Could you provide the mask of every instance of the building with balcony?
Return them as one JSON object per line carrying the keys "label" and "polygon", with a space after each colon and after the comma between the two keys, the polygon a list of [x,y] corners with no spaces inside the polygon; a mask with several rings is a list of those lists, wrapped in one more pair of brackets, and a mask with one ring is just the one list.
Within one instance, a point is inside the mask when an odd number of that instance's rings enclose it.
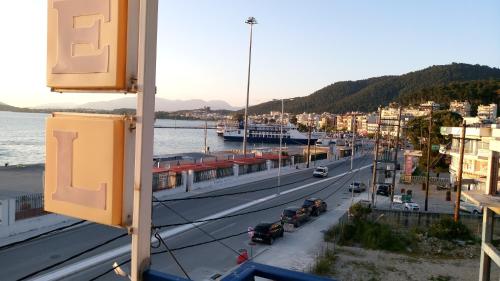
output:
{"label": "building with balcony", "polygon": [[451,102],[450,103],[449,109],[452,113],[453,112],[460,114],[463,117],[469,117],[470,115],[471,107],[469,102],[467,101],[459,101],[455,100]]}
{"label": "building with balcony", "polygon": [[497,108],[498,108],[497,104],[491,103],[493,104],[485,105],[479,105],[477,111],[477,117],[482,121],[488,121],[492,123],[496,123],[497,113]]}
{"label": "building with balcony", "polygon": [[[467,127],[465,134],[465,142],[463,166],[463,175],[464,189],[469,190],[481,190],[486,188],[487,171],[488,163],[491,152],[489,148],[490,141],[492,137],[492,127]],[[460,147],[461,127],[441,127],[441,135],[453,135],[451,146],[447,153],[451,156],[451,163],[449,168],[450,176],[450,182],[456,183],[460,151]]]}

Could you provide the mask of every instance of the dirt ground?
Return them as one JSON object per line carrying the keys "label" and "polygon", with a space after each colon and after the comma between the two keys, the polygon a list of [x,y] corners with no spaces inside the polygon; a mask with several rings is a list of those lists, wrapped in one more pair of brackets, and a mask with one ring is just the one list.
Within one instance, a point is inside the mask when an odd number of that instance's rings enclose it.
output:
{"label": "dirt ground", "polygon": [[[377,250],[368,250],[356,247],[337,246],[335,250],[336,256],[334,267],[333,278],[345,281],[374,281],[376,280],[385,281],[471,281],[478,280],[479,268],[479,258],[478,254],[479,248],[476,249],[473,258],[418,257],[409,255],[391,253]],[[500,271],[493,262],[491,280],[500,280]]]}

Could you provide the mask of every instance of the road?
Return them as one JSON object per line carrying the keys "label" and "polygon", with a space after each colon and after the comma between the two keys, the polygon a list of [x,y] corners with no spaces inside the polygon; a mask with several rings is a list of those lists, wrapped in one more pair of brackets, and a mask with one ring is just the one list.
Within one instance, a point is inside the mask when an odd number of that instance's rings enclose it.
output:
{"label": "road", "polygon": [[[276,188],[250,193],[212,198],[172,202],[164,203],[169,207],[159,204],[153,208],[153,225],[184,223],[200,219],[255,200],[271,196],[269,200],[254,205],[238,212],[246,212],[265,208],[269,209],[250,214],[208,222],[198,227],[188,224],[192,228],[179,234],[168,237],[165,241],[169,248],[178,248],[219,238],[246,231],[249,226],[253,226],[262,221],[274,221],[279,219],[282,210],[287,206],[300,205],[305,197],[313,196],[325,199],[331,208],[351,199],[346,187],[353,178],[367,181],[371,169],[365,167],[371,163],[371,155],[355,160],[355,168],[364,167],[366,168],[356,173],[347,173],[350,168],[350,161],[331,164],[329,176],[326,180],[313,178],[310,170],[301,171],[281,177],[281,195],[272,197],[278,192]],[[93,224],[89,224],[26,243],[0,252],[2,280],[16,280],[30,273],[55,263],[125,232],[124,230]],[[249,237],[245,234],[220,241],[175,251],[177,258],[192,279],[197,280],[206,279],[215,274],[221,274],[234,267],[238,249],[248,248]],[[130,254],[125,255],[82,271],[64,280],[88,280],[111,268],[114,261],[120,262],[128,259]],[[277,178],[271,178],[204,194],[209,195],[240,192],[276,186]],[[180,276],[184,275],[168,253],[152,256],[152,268]],[[63,267],[106,251],[130,243],[130,237],[127,236],[102,247],[55,268]],[[97,280],[127,280],[110,272]],[[254,253],[258,253],[268,246],[255,246]],[[165,249],[163,245],[151,251],[156,252]],[[159,230],[162,231],[175,229],[176,225]],[[128,263],[122,267],[128,272]],[[280,204],[284,206],[269,208]]]}

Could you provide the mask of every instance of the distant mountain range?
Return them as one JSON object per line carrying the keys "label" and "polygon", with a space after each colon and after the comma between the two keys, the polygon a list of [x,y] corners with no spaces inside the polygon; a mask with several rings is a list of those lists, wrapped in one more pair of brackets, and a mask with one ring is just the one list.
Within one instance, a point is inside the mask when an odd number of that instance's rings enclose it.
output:
{"label": "distant mountain range", "polygon": [[[224,101],[220,100],[215,100],[205,101],[200,99],[182,100],[171,100],[157,97],[155,103],[155,111],[166,111],[171,112],[173,111],[199,109],[207,106],[214,110],[229,110],[233,111],[241,108],[235,107]],[[90,102],[82,104],[55,103],[51,104],[46,104],[34,107],[36,109],[82,109],[105,110],[111,110],[125,108],[130,108],[134,109],[136,106],[136,97],[125,97],[107,101]]]}
{"label": "distant mountain range", "polygon": [[[475,99],[474,103],[480,103],[498,102],[500,83],[500,69],[486,66],[457,63],[433,66],[417,71],[395,76],[384,76],[354,81],[348,81],[338,82],[325,87],[307,96],[284,100],[285,111],[293,113],[312,112],[320,113],[324,112],[341,113],[353,111],[370,112],[376,110],[379,105],[385,106],[392,102],[399,102],[404,105],[410,102],[422,102],[429,99],[436,101],[446,102],[453,98]],[[281,100],[274,100],[250,107],[248,112],[258,114],[281,110]],[[454,91],[450,91],[446,86],[451,84]]]}

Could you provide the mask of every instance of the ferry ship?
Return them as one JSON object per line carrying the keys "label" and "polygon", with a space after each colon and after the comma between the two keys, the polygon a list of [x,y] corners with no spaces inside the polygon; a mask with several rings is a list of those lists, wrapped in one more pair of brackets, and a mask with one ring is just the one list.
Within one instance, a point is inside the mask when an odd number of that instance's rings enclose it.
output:
{"label": "ferry ship", "polygon": [[[279,143],[280,141],[281,126],[278,124],[249,124],[248,127],[247,141],[250,143]],[[296,126],[289,124],[283,126],[283,131],[282,142],[285,144],[308,144],[308,132],[299,132]],[[225,141],[236,141],[243,142],[244,131],[243,124],[241,124],[236,128],[231,128],[225,127],[223,135]],[[310,144],[315,144],[317,140],[325,136],[324,132],[312,132],[311,135]]]}

